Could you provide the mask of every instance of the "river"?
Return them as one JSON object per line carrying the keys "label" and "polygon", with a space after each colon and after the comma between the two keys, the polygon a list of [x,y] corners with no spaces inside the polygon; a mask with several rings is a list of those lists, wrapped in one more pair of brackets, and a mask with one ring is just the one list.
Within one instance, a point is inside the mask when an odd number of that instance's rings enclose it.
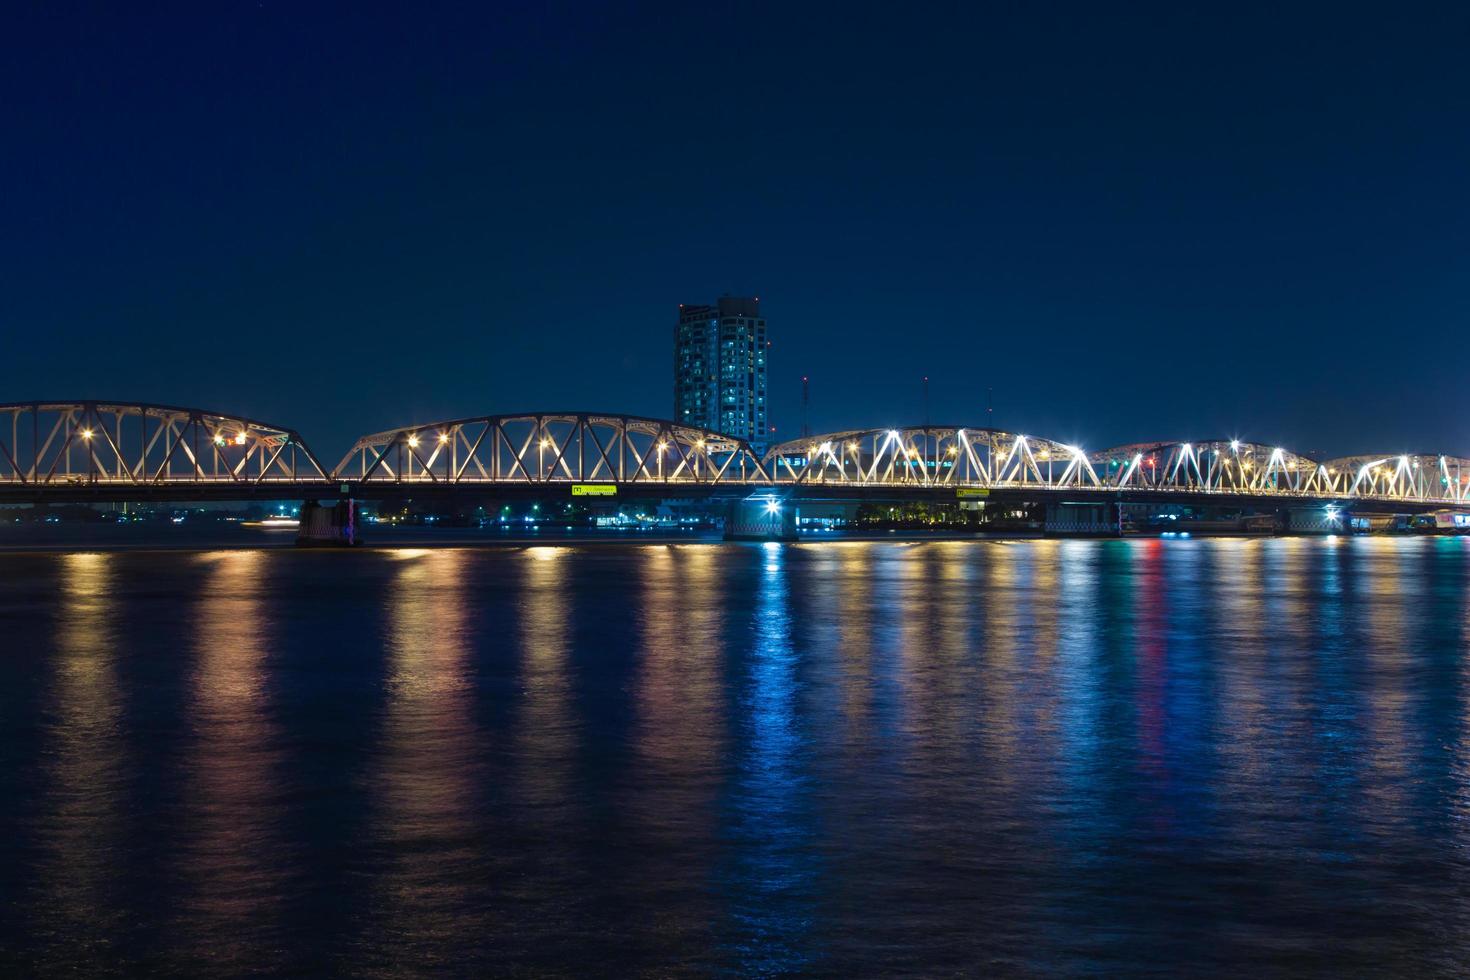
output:
{"label": "river", "polygon": [[382,547],[349,552],[246,548],[0,552],[0,967],[6,975],[685,975],[1461,974],[1470,966],[1470,539],[1281,538],[1090,541],[840,541],[792,545],[580,541],[467,547]]}

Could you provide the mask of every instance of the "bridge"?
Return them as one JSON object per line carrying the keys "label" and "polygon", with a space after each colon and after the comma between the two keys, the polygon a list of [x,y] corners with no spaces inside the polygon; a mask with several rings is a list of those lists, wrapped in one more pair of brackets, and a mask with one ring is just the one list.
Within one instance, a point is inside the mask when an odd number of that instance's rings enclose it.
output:
{"label": "bridge", "polygon": [[448,495],[517,496],[609,492],[632,496],[736,499],[764,494],[793,499],[954,499],[965,496],[1045,502],[1196,502],[1375,505],[1412,511],[1470,505],[1470,460],[1443,454],[1371,453],[1320,461],[1285,449],[1235,440],[1141,442],[1093,452],[1047,438],[977,426],[933,426],[839,431],[788,441],[758,455],[742,440],[656,418],[582,411],[480,416],[409,425],[360,437],[333,468],[326,467],[297,429],[226,412],[135,402],[82,400],[0,404],[0,500],[11,502],[84,501],[108,502],[334,498],[375,499]]}
{"label": "bridge", "polygon": [[1042,438],[981,427],[927,426],[919,428],[836,432],[783,443],[771,449],[766,458],[776,468],[776,481],[800,485],[956,486],[989,488],[1066,490],[1070,495],[1121,492],[1146,496],[1161,495],[1261,497],[1270,499],[1367,500],[1400,503],[1459,505],[1470,499],[1470,460],[1447,455],[1367,454],[1320,461],[1280,448],[1235,440],[1135,443],[1095,452]]}

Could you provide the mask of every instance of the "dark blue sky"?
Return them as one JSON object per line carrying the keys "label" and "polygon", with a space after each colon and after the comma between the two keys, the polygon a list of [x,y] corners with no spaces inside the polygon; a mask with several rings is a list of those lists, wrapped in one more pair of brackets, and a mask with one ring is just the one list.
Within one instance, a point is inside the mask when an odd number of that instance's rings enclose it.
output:
{"label": "dark blue sky", "polygon": [[760,294],[772,327],[774,414],[782,436],[799,430],[800,375],[811,375],[814,428],[916,422],[927,373],[935,420],[983,423],[986,384],[994,385],[998,424],[1094,447],[1137,439],[1239,436],[1309,451],[1470,451],[1464,356],[1470,253],[1470,9],[1462,5],[959,4],[404,5],[382,8],[268,2],[243,4],[48,6],[0,12],[0,330],[0,400],[97,396],[199,405],[295,424],[332,461],[357,432],[452,415],[571,407],[668,416],[674,306],[726,292]]}

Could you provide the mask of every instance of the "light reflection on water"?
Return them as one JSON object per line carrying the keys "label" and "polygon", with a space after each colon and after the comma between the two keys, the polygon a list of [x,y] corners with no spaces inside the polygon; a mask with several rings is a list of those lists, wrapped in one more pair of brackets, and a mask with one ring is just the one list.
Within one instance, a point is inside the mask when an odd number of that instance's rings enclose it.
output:
{"label": "light reflection on water", "polygon": [[[100,969],[110,960],[122,913],[114,901],[115,856],[122,845],[126,747],[119,734],[124,707],[117,679],[116,612],[112,598],[115,557],[104,553],[78,553],[57,557],[58,594],[55,598],[53,643],[35,659],[34,670],[49,669],[41,711],[47,737],[33,761],[41,770],[42,796],[40,806],[34,845],[39,889],[30,927],[51,943],[70,945],[72,961],[81,969]],[[11,799],[5,806],[22,806],[22,801]]]}
{"label": "light reflection on water", "polygon": [[397,555],[389,585],[383,715],[374,758],[368,835],[377,870],[361,943],[367,962],[354,965],[353,972],[393,975],[408,961],[425,974],[455,966],[451,954],[458,936],[488,927],[478,903],[475,788],[482,775],[477,761],[478,733],[473,713],[472,634],[473,603],[466,587],[467,552],[421,550]]}
{"label": "light reflection on water", "polygon": [[189,618],[194,638],[193,663],[185,711],[191,739],[184,763],[186,831],[178,840],[177,873],[185,882],[183,907],[176,912],[180,951],[187,964],[218,964],[234,969],[268,970],[274,967],[275,944],[258,943],[252,935],[276,933],[280,900],[288,886],[276,790],[282,758],[279,733],[270,712],[268,664],[275,611],[262,598],[268,555],[259,551],[222,551],[197,556],[198,601]]}
{"label": "light reflection on water", "polygon": [[732,922],[730,950],[740,970],[765,975],[800,970],[807,966],[814,952],[806,941],[812,914],[813,887],[819,861],[808,814],[810,786],[799,754],[802,736],[798,711],[797,651],[794,645],[787,548],[768,543],[761,547],[761,565],[750,625],[751,646],[746,668],[737,679],[735,774],[721,836],[735,844],[719,879]]}
{"label": "light reflection on water", "polygon": [[720,790],[724,780],[728,721],[723,678],[726,636],[732,625],[729,610],[711,598],[720,594],[718,551],[699,546],[652,546],[641,552],[638,608],[639,666],[633,684],[632,762],[624,804],[633,824],[632,843],[642,855],[628,877],[636,927],[668,938],[672,949],[702,949],[714,942],[717,919],[708,884],[712,877]]}
{"label": "light reflection on water", "polygon": [[1140,973],[1165,964],[1187,973],[1336,972],[1347,955],[1358,972],[1463,973],[1470,925],[1470,666],[1470,540],[1336,539],[537,546],[524,549],[0,555],[0,610],[12,642],[0,662],[1,866],[0,966],[10,974],[346,972],[390,976],[436,973]]}

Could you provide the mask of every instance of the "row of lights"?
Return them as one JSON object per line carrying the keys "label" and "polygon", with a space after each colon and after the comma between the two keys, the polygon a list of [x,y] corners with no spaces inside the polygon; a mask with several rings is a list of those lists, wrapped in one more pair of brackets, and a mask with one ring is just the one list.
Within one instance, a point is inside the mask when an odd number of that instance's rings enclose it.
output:
{"label": "row of lights", "polygon": [[[243,430],[234,435],[232,442],[237,445],[245,445],[247,441],[247,434]],[[84,440],[89,441],[93,438],[95,434],[93,430],[89,428],[83,428],[78,432]],[[213,441],[215,445],[224,445],[226,441],[224,434],[216,433],[213,437]]]}
{"label": "row of lights", "polygon": [[[417,448],[420,444],[419,434],[410,434],[407,439],[408,445],[412,448]],[[447,443],[450,438],[449,434],[440,432],[436,439],[441,445]],[[538,445],[543,450],[552,446],[552,440],[548,438],[542,438]],[[659,452],[665,452],[669,445],[664,441],[660,441],[657,446]],[[705,443],[702,438],[695,443],[696,448],[703,450]],[[243,442],[243,433],[238,441]]]}

